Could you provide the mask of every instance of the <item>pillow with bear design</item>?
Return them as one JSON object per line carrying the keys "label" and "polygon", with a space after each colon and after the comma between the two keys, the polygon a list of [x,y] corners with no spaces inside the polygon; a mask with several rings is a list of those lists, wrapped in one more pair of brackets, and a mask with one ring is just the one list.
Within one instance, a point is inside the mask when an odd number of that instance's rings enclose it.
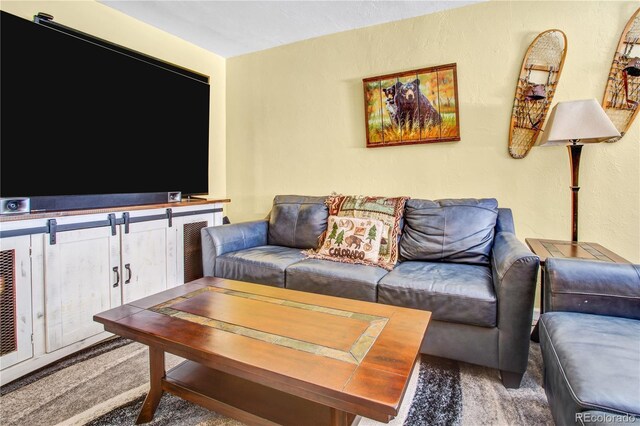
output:
{"label": "pillow with bear design", "polygon": [[370,265],[378,265],[379,259],[380,246],[385,224],[379,220],[364,218],[359,218],[335,216],[329,216],[328,221],[327,234],[324,242],[320,248],[312,257],[347,263],[358,263]]}

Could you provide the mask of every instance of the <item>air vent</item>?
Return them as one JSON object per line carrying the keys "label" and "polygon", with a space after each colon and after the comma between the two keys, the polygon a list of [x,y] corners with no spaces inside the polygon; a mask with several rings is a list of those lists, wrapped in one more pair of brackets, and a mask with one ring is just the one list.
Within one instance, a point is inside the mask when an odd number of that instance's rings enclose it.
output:
{"label": "air vent", "polygon": [[208,225],[207,221],[203,221],[199,222],[196,222],[184,224],[183,232],[184,234],[184,282],[188,282],[203,277],[202,253],[201,244],[201,235],[200,230]]}
{"label": "air vent", "polygon": [[1,356],[17,351],[17,333],[16,310],[15,268],[15,250],[4,250],[0,252],[0,356]]}

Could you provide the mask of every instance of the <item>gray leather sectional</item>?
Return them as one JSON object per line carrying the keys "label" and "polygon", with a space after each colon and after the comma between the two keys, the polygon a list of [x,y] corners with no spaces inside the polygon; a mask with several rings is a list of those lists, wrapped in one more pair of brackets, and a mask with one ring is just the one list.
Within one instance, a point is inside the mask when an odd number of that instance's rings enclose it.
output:
{"label": "gray leather sectional", "polygon": [[499,208],[496,199],[408,200],[405,207],[399,244],[400,260],[391,272],[379,267],[308,258],[302,250],[317,247],[320,234],[326,229],[328,214],[323,197],[280,195],[275,197],[268,219],[203,228],[202,234],[204,276],[213,276],[341,297],[432,311],[432,318],[421,349],[423,353],[477,364],[500,370],[502,381],[507,388],[518,388],[527,365],[534,298],[539,260],[515,235],[512,213],[509,208]]}
{"label": "gray leather sectional", "polygon": [[545,311],[540,320],[540,341],[544,365],[544,387],[554,420],[557,425],[609,425],[640,424],[640,265],[607,263],[599,261],[548,258],[545,265]]}

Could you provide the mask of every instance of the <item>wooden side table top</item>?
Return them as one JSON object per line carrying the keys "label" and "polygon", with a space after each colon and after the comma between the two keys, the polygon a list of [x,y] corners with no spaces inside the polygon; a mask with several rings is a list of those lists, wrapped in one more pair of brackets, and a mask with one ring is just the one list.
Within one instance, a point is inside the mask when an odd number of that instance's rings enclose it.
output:
{"label": "wooden side table top", "polygon": [[556,258],[573,258],[593,260],[597,260],[615,263],[632,263],[599,244],[588,242],[576,242],[568,241],[528,238],[524,240],[529,247],[540,259],[540,263],[543,267],[547,258],[551,257]]}

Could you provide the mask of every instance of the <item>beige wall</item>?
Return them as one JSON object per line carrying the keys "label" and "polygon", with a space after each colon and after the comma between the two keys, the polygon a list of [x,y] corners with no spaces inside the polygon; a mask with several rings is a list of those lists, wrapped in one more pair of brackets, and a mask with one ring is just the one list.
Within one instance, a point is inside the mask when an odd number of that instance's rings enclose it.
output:
{"label": "beige wall", "polygon": [[[590,98],[601,99],[609,66],[622,28],[637,7],[637,2],[579,2],[493,1],[433,15],[326,36],[227,60],[94,1],[2,1],[0,8],[28,19],[41,10],[53,14],[58,22],[211,76],[212,92],[210,193],[214,196],[229,196],[232,201],[225,210],[233,222],[264,217],[275,194],[327,194],[334,191],[346,194],[410,195],[417,198],[496,197],[501,205],[513,208],[519,238],[532,237],[570,239],[569,159],[564,147],[534,148],[524,160],[513,160],[507,153],[508,129],[514,90],[524,52],[537,33],[553,28],[563,29],[568,38],[568,55],[554,101]],[[457,63],[461,129],[460,142],[366,149],[362,78],[452,62]],[[626,136],[617,143],[586,146],[583,152],[580,183],[580,240],[598,242],[632,261],[640,263],[640,123],[638,119]]]}
{"label": "beige wall", "polygon": [[[39,12],[46,12],[53,15],[56,22],[158,58],[210,76],[211,91],[210,150],[210,163],[209,186],[210,193],[215,196],[224,196],[226,192],[226,140],[225,91],[226,86],[225,73],[225,59],[176,37],[127,16],[118,11],[93,1],[1,1],[0,8],[5,11],[30,20]],[[180,152],[180,144],[178,140],[171,156],[172,162],[178,155],[187,160],[189,154]]]}
{"label": "beige wall", "polygon": [[[406,195],[417,198],[496,197],[501,206],[513,208],[518,238],[570,239],[570,174],[567,150],[563,147],[534,147],[525,159],[515,160],[507,153],[509,124],[515,87],[525,50],[538,33],[555,27],[564,31],[568,39],[568,53],[554,102],[595,97],[600,102],[613,55],[623,27],[638,6],[638,2],[542,2],[536,1],[510,2],[496,1],[456,9],[441,13],[322,37],[227,60],[227,195],[232,199],[226,210],[232,222],[265,217],[275,194],[324,195],[333,191],[345,194]],[[457,63],[461,132],[460,142],[365,149],[365,133],[362,78],[448,63]],[[618,143],[590,145],[583,150],[580,181],[580,240],[598,242],[630,260],[640,263],[640,118]]]}

